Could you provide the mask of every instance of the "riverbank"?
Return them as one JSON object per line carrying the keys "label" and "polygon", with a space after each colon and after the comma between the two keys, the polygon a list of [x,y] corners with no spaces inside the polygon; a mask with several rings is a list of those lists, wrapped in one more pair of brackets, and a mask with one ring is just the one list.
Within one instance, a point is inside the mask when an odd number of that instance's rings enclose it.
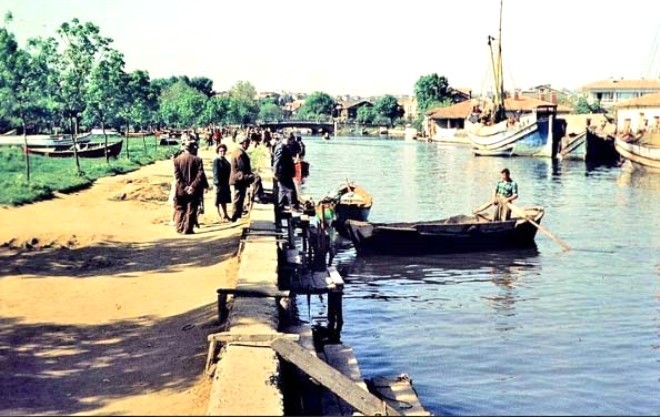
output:
{"label": "riverbank", "polygon": [[[72,192],[88,188],[99,178],[112,175],[118,175],[133,171],[159,160],[167,159],[177,147],[159,146],[156,137],[149,137],[124,139],[123,150],[117,158],[111,158],[108,164],[104,158],[79,158],[82,175],[78,174],[74,158],[53,158],[37,155],[30,155],[30,182],[27,181],[26,162],[21,146],[6,146],[0,147],[0,187],[3,191],[0,195],[0,205],[19,205],[52,198],[53,194],[59,192]],[[94,139],[103,142],[103,136]],[[110,142],[117,140],[110,138]]]}
{"label": "riverbank", "polygon": [[[210,382],[203,372],[208,344],[207,335],[217,331],[216,288],[235,285],[238,265],[236,256],[242,223],[218,223],[210,192],[205,195],[206,212],[200,219],[200,227],[195,235],[178,235],[170,224],[171,209],[167,201],[172,172],[171,161],[157,162],[125,175],[100,178],[88,189],[68,195],[58,194],[53,199],[19,207],[0,208],[0,369],[0,415],[84,414],[155,415],[205,415],[210,391]],[[202,148],[201,153],[209,176],[212,153]]]}

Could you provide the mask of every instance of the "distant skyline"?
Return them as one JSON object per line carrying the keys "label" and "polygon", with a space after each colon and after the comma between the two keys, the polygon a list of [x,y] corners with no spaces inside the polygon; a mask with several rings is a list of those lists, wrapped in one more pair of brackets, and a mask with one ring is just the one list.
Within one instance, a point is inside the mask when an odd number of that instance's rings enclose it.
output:
{"label": "distant skyline", "polygon": [[[500,0],[470,0],[434,2],[415,0],[387,4],[353,0],[317,1],[293,1],[121,0],[0,0],[1,15],[11,10],[15,20],[8,25],[23,48],[28,38],[55,36],[58,25],[75,18],[96,23],[104,36],[114,39],[112,46],[124,54],[127,72],[137,69],[147,70],[153,79],[174,75],[203,76],[213,79],[215,91],[227,90],[238,81],[250,81],[259,91],[326,92],[333,95],[352,95],[413,94],[415,82],[422,76],[434,73],[446,77],[453,88],[472,88],[474,95],[487,91],[491,82],[487,35],[497,36]],[[541,84],[550,84],[555,88],[577,89],[589,83],[610,78],[660,78],[660,4],[641,0],[616,1],[564,0],[545,2],[534,0],[503,0],[503,47],[505,88],[527,88]]]}

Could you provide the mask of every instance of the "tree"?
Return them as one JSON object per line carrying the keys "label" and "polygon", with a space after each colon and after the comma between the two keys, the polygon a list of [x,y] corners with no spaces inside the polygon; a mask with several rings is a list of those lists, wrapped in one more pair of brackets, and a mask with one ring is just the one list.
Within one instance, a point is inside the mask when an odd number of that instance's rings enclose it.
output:
{"label": "tree", "polygon": [[437,105],[442,105],[443,102],[450,98],[450,90],[447,78],[434,73],[429,75],[421,76],[415,84],[414,89],[420,112],[423,112]]}
{"label": "tree", "polygon": [[386,95],[379,98],[374,104],[373,109],[376,114],[388,119],[390,125],[397,119],[403,116],[404,110],[395,97],[391,95]]}
{"label": "tree", "polygon": [[203,113],[208,98],[204,94],[193,88],[183,81],[179,81],[162,92],[159,99],[160,103],[160,113],[164,121],[168,124],[172,125],[187,126],[187,127],[197,125]]}
{"label": "tree", "polygon": [[200,121],[201,124],[212,124],[219,123],[227,117],[229,111],[230,103],[229,97],[213,96],[206,102]]}
{"label": "tree", "polygon": [[77,136],[79,128],[80,119],[87,105],[86,96],[91,79],[91,75],[95,65],[107,50],[112,39],[100,36],[100,28],[91,22],[81,23],[76,17],[70,22],[65,22],[56,30],[63,43],[63,50],[53,56],[53,61],[57,68],[58,99],[67,118],[72,121],[73,127],[74,157],[78,174],[82,174],[77,149]]}
{"label": "tree", "polygon": [[[5,28],[0,28],[0,95],[5,109],[9,109],[9,113],[19,119],[23,130],[23,137],[25,149],[26,175],[27,181],[30,182],[30,161],[27,149],[27,133],[29,121],[35,119],[43,107],[41,103],[41,95],[45,87],[47,72],[47,67],[25,50],[19,48],[14,36]],[[8,15],[6,20],[11,21],[11,15]]]}
{"label": "tree", "polygon": [[210,98],[213,94],[213,81],[206,77],[194,77],[189,80],[189,85],[194,88],[201,92]]}
{"label": "tree", "polygon": [[308,96],[299,111],[300,117],[304,119],[318,119],[322,115],[331,116],[335,105],[335,103],[331,96],[323,92],[314,92]]}
{"label": "tree", "polygon": [[283,116],[283,112],[279,105],[275,103],[274,99],[266,99],[260,104],[259,117],[262,121],[276,121],[281,120]]}
{"label": "tree", "polygon": [[366,105],[362,105],[364,106],[359,107],[357,111],[356,120],[359,123],[363,124],[370,123],[373,121],[374,117],[374,112],[372,106]]}
{"label": "tree", "polygon": [[93,114],[92,123],[98,122],[104,134],[105,150],[106,162],[109,163],[109,156],[107,151],[108,141],[108,137],[106,131],[106,124],[109,118],[118,113],[125,101],[132,95],[128,94],[128,77],[124,70],[124,61],[123,54],[113,49],[109,49],[107,54],[96,64],[92,72],[87,92],[87,110]]}
{"label": "tree", "polygon": [[255,98],[257,94],[254,86],[250,83],[246,81],[239,81],[230,89],[229,94],[230,99],[228,115],[228,119],[234,123],[247,124],[254,122],[259,113],[259,107]]}

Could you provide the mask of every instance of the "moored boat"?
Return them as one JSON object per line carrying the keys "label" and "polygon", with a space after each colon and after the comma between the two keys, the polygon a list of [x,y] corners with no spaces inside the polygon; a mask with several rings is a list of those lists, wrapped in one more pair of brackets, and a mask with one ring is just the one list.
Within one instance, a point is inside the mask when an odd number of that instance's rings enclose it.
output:
{"label": "moored boat", "polygon": [[367,221],[373,202],[372,196],[365,189],[353,182],[347,182],[341,185],[333,198],[335,205],[336,220],[335,218],[334,226],[338,233],[345,238],[349,238],[344,226],[344,224],[348,219],[352,220]]}
{"label": "moored boat", "polygon": [[[420,255],[427,254],[462,253],[489,250],[535,247],[534,239],[538,229],[526,217],[514,216],[508,221],[493,221],[484,215],[458,215],[444,219],[433,221],[398,223],[373,223],[349,219],[345,223],[346,231],[358,254]],[[540,207],[524,208],[524,215],[538,224],[544,215],[544,209]]]}
{"label": "moored boat", "polygon": [[[73,139],[71,135],[67,134],[62,134],[60,135],[27,135],[27,144],[29,148],[51,148],[64,149],[73,146]],[[7,136],[0,136],[0,145],[23,146],[25,145],[25,138],[21,135],[9,135]],[[91,138],[91,133],[86,133],[77,136],[77,143],[82,144],[90,142]]]}
{"label": "moored boat", "polygon": [[660,173],[660,141],[656,142],[639,140],[635,141],[626,141],[619,137],[615,137],[615,146],[617,151],[623,158],[631,163],[633,167],[651,172],[655,172]]}
{"label": "moored boat", "polygon": [[[90,143],[80,144],[79,142],[77,153],[79,157],[86,158],[98,158],[105,157],[106,153],[106,148],[104,143]],[[39,148],[28,147],[27,150],[30,154],[40,155],[50,157],[73,157],[75,154],[72,146],[64,149],[49,147],[37,147]],[[108,155],[111,157],[116,157],[121,151],[123,143],[123,140],[108,144],[107,149]]]}

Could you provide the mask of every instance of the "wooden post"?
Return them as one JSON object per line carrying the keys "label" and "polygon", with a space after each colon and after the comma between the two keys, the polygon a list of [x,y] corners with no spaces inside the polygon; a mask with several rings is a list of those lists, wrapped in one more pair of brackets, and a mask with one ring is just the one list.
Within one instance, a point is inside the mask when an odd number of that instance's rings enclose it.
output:
{"label": "wooden post", "polygon": [[386,403],[362,388],[350,379],[315,356],[296,343],[284,338],[278,338],[271,343],[271,347],[285,360],[293,364],[322,385],[338,396],[362,414],[372,416],[392,415],[393,416],[400,415],[397,411]]}
{"label": "wooden post", "polygon": [[333,343],[340,343],[341,333],[343,325],[343,290],[339,288],[328,293],[328,328],[330,336],[330,341]]}

